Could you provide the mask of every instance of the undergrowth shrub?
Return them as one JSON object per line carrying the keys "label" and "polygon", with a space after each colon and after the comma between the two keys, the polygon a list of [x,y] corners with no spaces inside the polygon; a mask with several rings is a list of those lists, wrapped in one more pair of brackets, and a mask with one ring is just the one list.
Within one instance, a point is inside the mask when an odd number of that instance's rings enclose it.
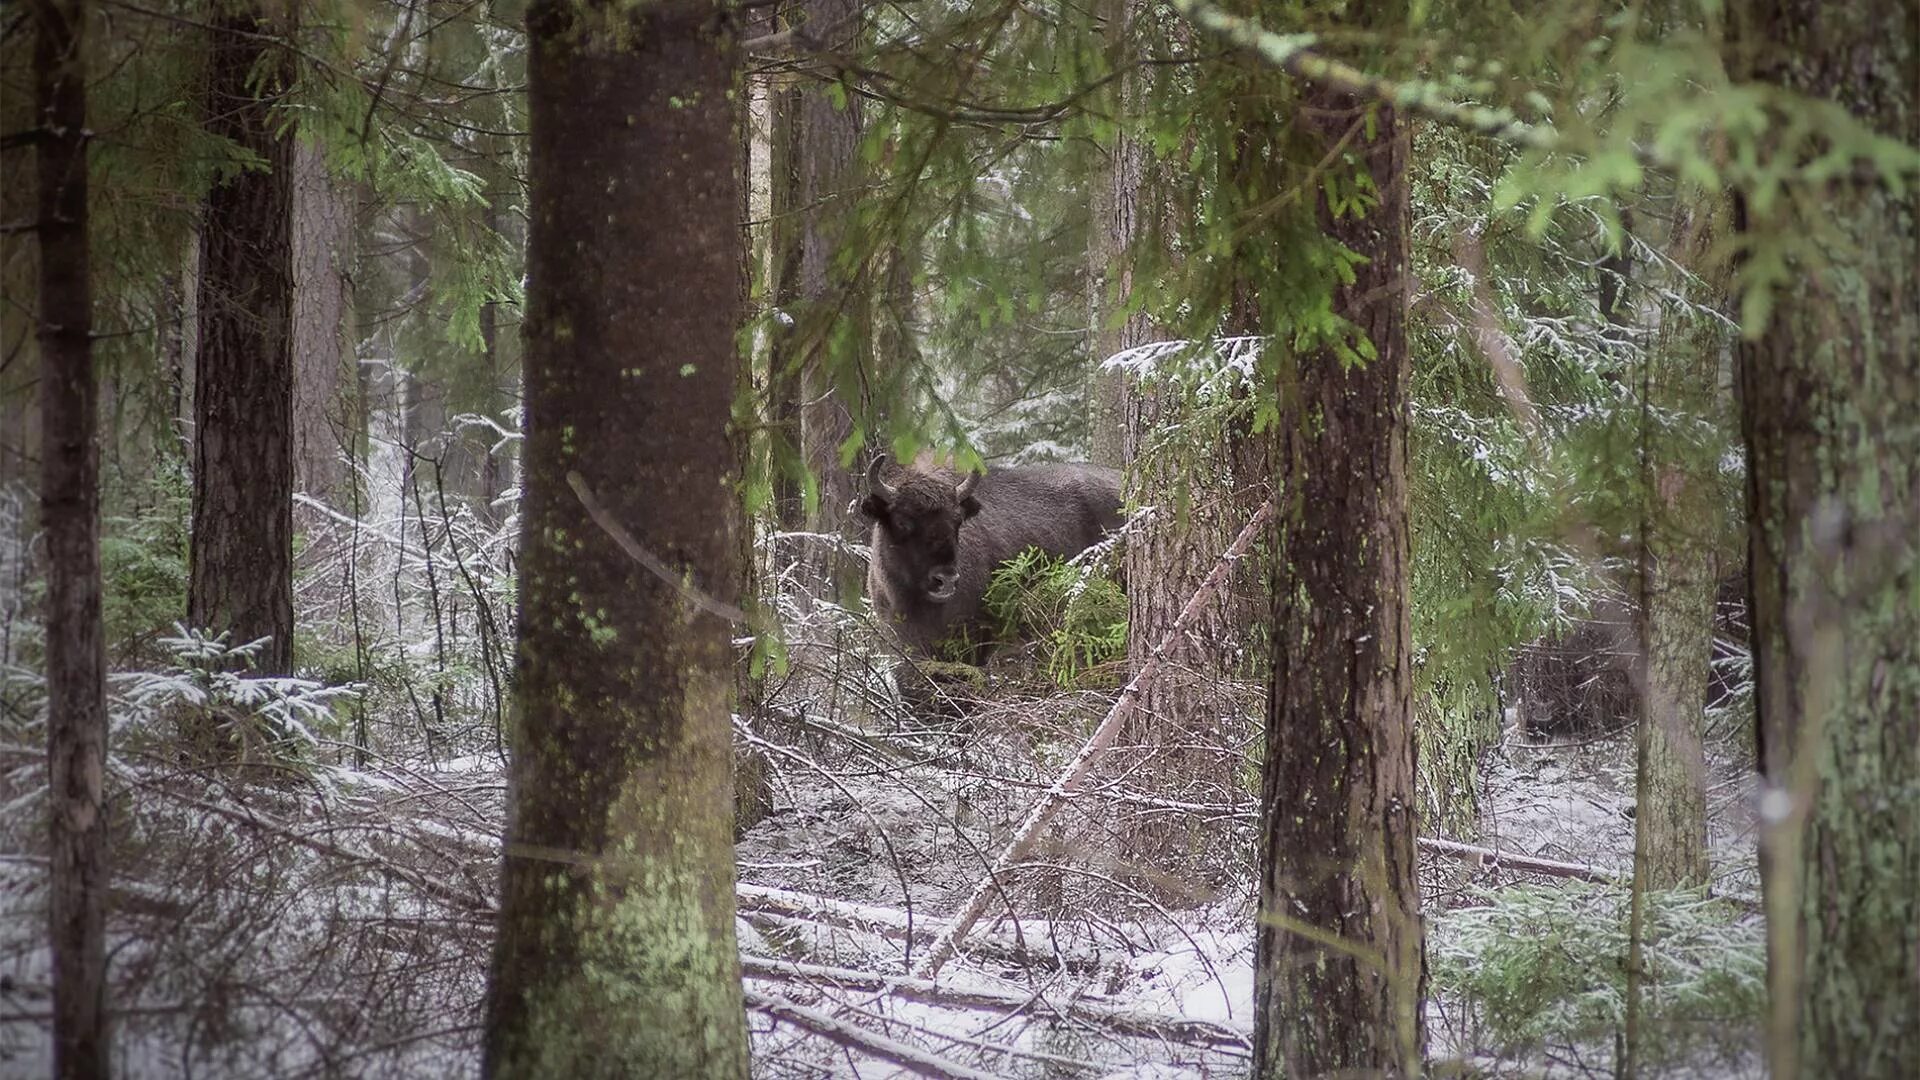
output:
{"label": "undergrowth shrub", "polygon": [[213,732],[237,748],[243,761],[301,770],[313,761],[315,748],[342,735],[342,706],[356,698],[359,688],[291,677],[254,675],[241,670],[263,647],[265,640],[235,646],[219,635],[177,627],[173,635],[156,640],[171,661],[152,670],[116,673],[111,678],[114,738],[126,751],[163,753],[170,747],[199,742],[198,732]]}
{"label": "undergrowth shrub", "polygon": [[985,595],[985,605],[1004,638],[1028,637],[1040,644],[1044,670],[1058,684],[1067,688],[1084,681],[1089,674],[1126,656],[1127,600],[1119,585],[1109,577],[1075,563],[1064,561],[1031,547],[995,572]]}
{"label": "undergrowth shrub", "polygon": [[[1570,883],[1557,885],[1520,885],[1471,893],[1474,903],[1432,915],[1428,954],[1435,992],[1464,1003],[1474,1042],[1510,1057],[1546,1048],[1595,1045],[1611,1048],[1624,1027],[1630,893],[1621,886]],[[1643,986],[1645,1061],[1670,1061],[1700,1053],[1738,1054],[1758,1029],[1765,1001],[1765,946],[1762,920],[1725,900],[1684,890],[1648,894],[1644,953],[1648,976]]]}

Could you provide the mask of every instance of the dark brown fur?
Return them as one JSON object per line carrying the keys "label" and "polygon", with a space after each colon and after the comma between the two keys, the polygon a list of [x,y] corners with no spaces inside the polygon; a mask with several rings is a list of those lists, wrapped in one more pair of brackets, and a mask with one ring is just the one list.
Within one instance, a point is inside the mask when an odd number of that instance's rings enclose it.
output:
{"label": "dark brown fur", "polygon": [[[911,651],[932,657],[941,642],[958,637],[979,642],[985,635],[983,599],[993,570],[1033,546],[1064,559],[1080,553],[1122,522],[1120,473],[1116,470],[1075,462],[993,470],[980,477],[970,495],[957,489],[964,476],[923,458],[910,467],[877,463],[860,510],[873,522],[868,590],[875,607]],[[932,595],[941,582],[951,582],[951,597],[941,602]],[[972,658],[978,660],[986,650],[977,648]]]}

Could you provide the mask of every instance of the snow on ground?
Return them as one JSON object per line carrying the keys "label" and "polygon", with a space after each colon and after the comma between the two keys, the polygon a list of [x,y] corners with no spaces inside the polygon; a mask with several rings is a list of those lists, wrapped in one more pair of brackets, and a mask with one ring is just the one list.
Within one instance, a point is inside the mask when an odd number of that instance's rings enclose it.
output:
{"label": "snow on ground", "polygon": [[[775,749],[775,812],[739,841],[740,921],[757,1076],[878,1078],[913,1075],[907,1067],[821,1036],[820,1024],[996,1076],[1223,1077],[1246,1075],[1253,991],[1250,877],[1240,863],[1210,903],[1177,911],[1145,902],[1122,886],[1127,870],[1102,849],[1121,788],[1102,781],[1064,816],[1058,845],[1014,881],[933,985],[914,981],[912,967],[988,865],[1106,696],[1093,692],[979,714],[922,722],[875,719],[761,734]],[[115,999],[124,1010],[118,1049],[122,1076],[429,1076],[469,1074],[475,1069],[503,782],[497,756],[479,752],[448,761],[338,769],[319,787],[240,798],[147,770],[120,776],[135,813],[132,858],[116,880]],[[1513,852],[1623,871],[1632,865],[1631,741],[1620,734],[1561,746],[1511,740],[1487,759],[1481,835],[1464,839]],[[47,1053],[44,865],[32,829],[0,828],[0,1073],[44,1073]],[[1710,781],[1717,890],[1752,892],[1746,762],[1716,749]],[[1494,885],[1513,876],[1427,859],[1429,910],[1446,908],[1467,878]],[[1512,1065],[1456,1042],[1450,1002],[1433,1002],[1434,1051],[1505,1076]],[[34,806],[35,750],[8,747],[0,803]],[[216,882],[189,871],[194,859],[215,859],[233,876]],[[1581,1075],[1586,1063],[1534,1062],[1545,1075]]]}

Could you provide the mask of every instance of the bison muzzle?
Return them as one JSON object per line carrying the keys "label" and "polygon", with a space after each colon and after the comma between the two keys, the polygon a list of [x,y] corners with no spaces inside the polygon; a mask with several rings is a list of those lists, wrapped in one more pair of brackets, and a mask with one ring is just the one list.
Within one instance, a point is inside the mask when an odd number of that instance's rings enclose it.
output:
{"label": "bison muzzle", "polygon": [[933,657],[943,643],[958,642],[971,650],[966,656],[978,663],[988,647],[983,600],[993,571],[1031,547],[1065,559],[1081,553],[1122,522],[1120,472],[1088,464],[1044,464],[960,475],[924,457],[912,466],[891,465],[884,455],[874,459],[868,475],[869,492],[858,508],[873,523],[868,590],[875,607],[911,651]]}

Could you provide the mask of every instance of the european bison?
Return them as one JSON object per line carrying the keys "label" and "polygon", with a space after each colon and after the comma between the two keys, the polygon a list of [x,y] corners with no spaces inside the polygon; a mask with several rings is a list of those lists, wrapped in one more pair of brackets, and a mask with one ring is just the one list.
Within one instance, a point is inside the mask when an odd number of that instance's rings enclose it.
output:
{"label": "european bison", "polygon": [[[984,637],[983,599],[993,571],[1032,546],[1066,559],[1085,550],[1122,522],[1121,478],[1117,470],[1086,464],[1043,464],[962,476],[924,457],[910,467],[891,465],[883,455],[875,459],[869,471],[869,491],[859,510],[873,522],[868,590],[876,609],[912,651],[933,657],[939,644],[954,638],[975,642]],[[977,661],[985,651],[977,645],[971,658]]]}

